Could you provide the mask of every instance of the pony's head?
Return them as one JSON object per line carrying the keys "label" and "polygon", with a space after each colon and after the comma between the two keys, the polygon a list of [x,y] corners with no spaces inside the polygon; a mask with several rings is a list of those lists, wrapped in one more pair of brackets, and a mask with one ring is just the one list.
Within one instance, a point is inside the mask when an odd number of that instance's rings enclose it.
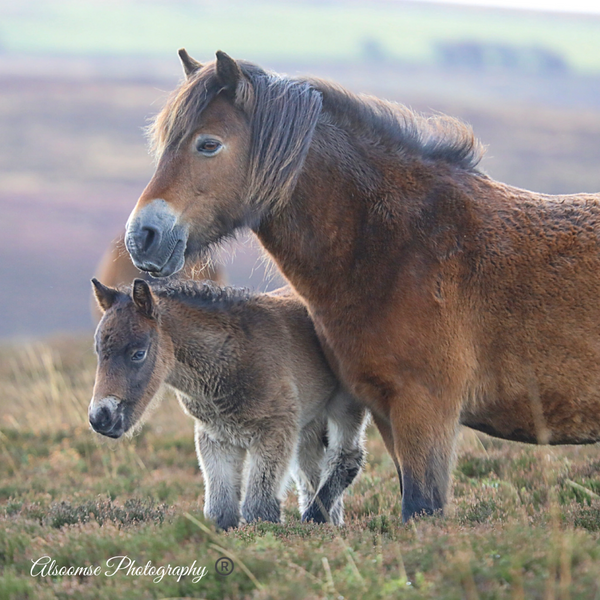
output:
{"label": "pony's head", "polygon": [[173,360],[170,339],[161,332],[156,300],[147,282],[140,279],[135,279],[130,294],[108,287],[93,279],[94,294],[103,315],[95,334],[95,348],[98,360],[95,384],[88,412],[90,425],[97,432],[108,437],[119,438],[136,424],[160,388],[168,373]]}
{"label": "pony's head", "polygon": [[156,171],[130,216],[127,227],[126,246],[136,266],[157,276],[167,276],[182,269],[186,257],[196,255],[241,227],[255,225],[291,193],[307,152],[321,108],[321,95],[307,83],[277,76],[249,63],[234,60],[223,52],[218,52],[216,61],[204,66],[179,50],[186,77],[156,118],[150,132],[157,160]]}

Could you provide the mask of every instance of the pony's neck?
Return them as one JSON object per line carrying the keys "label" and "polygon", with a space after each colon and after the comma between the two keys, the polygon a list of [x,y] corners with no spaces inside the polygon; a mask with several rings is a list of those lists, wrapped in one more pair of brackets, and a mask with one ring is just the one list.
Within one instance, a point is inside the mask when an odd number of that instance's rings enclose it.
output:
{"label": "pony's neck", "polygon": [[[274,214],[265,219],[255,231],[263,245],[298,292],[315,307],[314,294],[325,294],[336,285],[351,285],[350,278],[355,275],[360,279],[361,270],[372,267],[372,259],[380,252],[393,252],[392,248],[385,248],[385,235],[391,235],[396,249],[408,243],[411,235],[410,223],[433,184],[432,174],[416,161],[400,163],[381,150],[326,121],[317,126],[311,147],[291,198]],[[380,264],[391,264],[386,259]]]}
{"label": "pony's neck", "polygon": [[314,318],[334,305],[343,312],[340,302],[363,302],[362,306],[383,305],[388,301],[390,287],[398,276],[398,269],[409,261],[409,256],[435,256],[438,246],[453,245],[452,237],[472,211],[473,198],[477,197],[477,186],[486,185],[484,177],[450,162],[423,158],[410,153],[391,152],[385,146],[372,143],[349,127],[344,129],[326,116],[316,129],[311,147],[291,198],[275,213],[264,219],[255,232],[288,280],[308,303]]}

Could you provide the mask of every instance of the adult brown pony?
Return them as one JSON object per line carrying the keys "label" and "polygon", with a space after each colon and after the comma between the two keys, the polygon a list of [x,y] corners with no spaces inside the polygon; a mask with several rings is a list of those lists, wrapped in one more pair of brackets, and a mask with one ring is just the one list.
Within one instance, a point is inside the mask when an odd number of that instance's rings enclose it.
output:
{"label": "adult brown pony", "polygon": [[[112,241],[99,262],[95,276],[100,280],[105,282],[110,287],[116,287],[129,284],[136,278],[145,278],[145,273],[136,268],[125,248],[124,239],[124,231],[117,239]],[[222,268],[212,263],[200,262],[196,264],[189,264],[185,274],[188,278],[196,280],[211,280],[221,285],[225,284]],[[92,297],[91,309],[93,321],[99,323],[103,313],[98,309],[98,303]]]}
{"label": "adult brown pony", "polygon": [[369,407],[401,474],[403,519],[444,508],[447,497],[450,468],[460,423],[505,439],[536,443],[567,444],[594,443],[600,438],[600,195],[545,196],[495,182],[476,168],[482,153],[469,128],[450,118],[426,119],[399,105],[353,94],[322,80],[285,78],[217,52],[217,61],[202,67],[182,50],[181,55],[187,76],[154,122],[154,138],[159,159],[157,170],[129,218],[126,245],[137,267],[165,277],[239,227],[250,227],[309,307],[320,336],[339,375]]}

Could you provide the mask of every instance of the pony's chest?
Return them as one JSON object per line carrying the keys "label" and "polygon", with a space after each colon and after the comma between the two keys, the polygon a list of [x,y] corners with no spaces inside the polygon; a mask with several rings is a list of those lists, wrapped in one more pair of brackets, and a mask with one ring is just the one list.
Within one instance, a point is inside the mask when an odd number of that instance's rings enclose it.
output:
{"label": "pony's chest", "polygon": [[192,417],[201,423],[203,429],[209,433],[213,438],[231,443],[246,448],[251,445],[256,435],[256,431],[248,424],[248,420],[238,411],[228,411],[220,404],[209,398],[192,397],[177,390],[177,396],[181,406],[186,414]]}

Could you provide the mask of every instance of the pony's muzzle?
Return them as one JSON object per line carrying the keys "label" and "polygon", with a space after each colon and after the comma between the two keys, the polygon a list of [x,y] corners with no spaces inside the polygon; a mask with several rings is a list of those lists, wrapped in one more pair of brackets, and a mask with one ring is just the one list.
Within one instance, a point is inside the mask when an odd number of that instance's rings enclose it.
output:
{"label": "pony's muzzle", "polygon": [[155,199],[138,211],[134,210],[128,221],[125,242],[128,251],[136,267],[159,277],[170,275],[180,270],[184,266],[187,236],[185,228],[178,224],[177,216],[167,202],[162,199]]}
{"label": "pony's muzzle", "polygon": [[92,399],[88,412],[89,423],[94,431],[103,435],[113,438],[121,437],[124,432],[124,424],[122,411],[120,409],[120,401],[113,397],[108,397],[96,402]]}

